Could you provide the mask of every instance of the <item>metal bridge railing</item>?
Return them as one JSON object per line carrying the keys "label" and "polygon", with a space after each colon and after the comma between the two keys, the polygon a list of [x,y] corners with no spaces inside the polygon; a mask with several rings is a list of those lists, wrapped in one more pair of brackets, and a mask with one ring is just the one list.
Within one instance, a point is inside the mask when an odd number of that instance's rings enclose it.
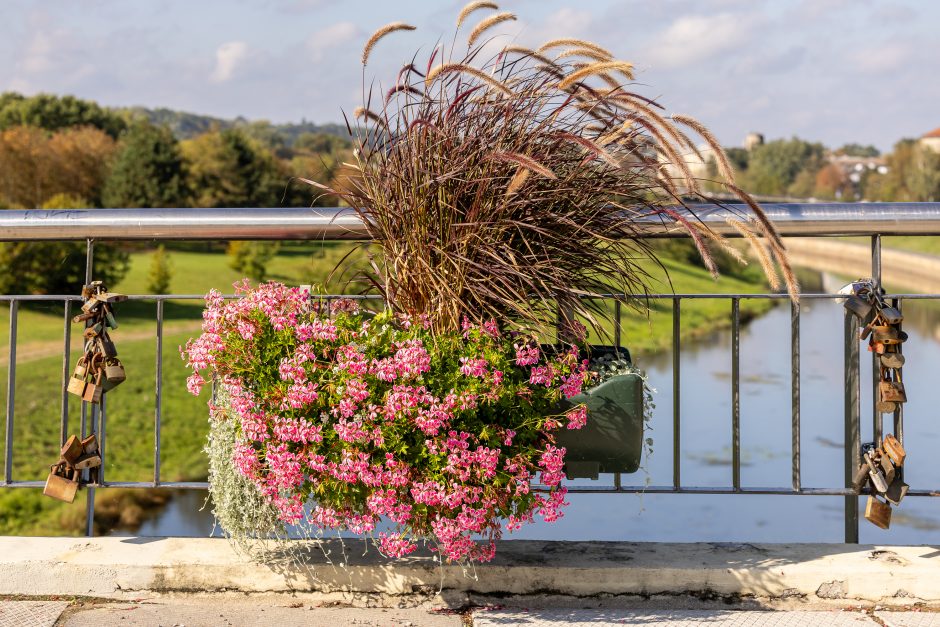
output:
{"label": "metal bridge railing", "polygon": [[[858,318],[846,312],[844,324],[844,479],[832,487],[805,487],[801,475],[800,424],[800,303],[790,302],[791,396],[791,485],[776,487],[745,486],[741,483],[740,339],[742,299],[787,299],[785,294],[649,294],[650,300],[671,300],[672,318],[673,436],[672,485],[636,486],[622,485],[618,475],[612,487],[569,486],[569,492],[705,494],[816,495],[845,496],[845,542],[858,543],[858,495],[850,486],[860,462],[861,430],[860,400],[861,394]],[[37,211],[0,211],[0,241],[86,240],[86,283],[93,278],[95,240],[366,240],[368,231],[353,211],[341,209],[182,209]],[[698,299],[728,299],[731,328],[730,434],[732,457],[730,484],[723,487],[698,487],[683,483],[681,471],[681,343],[682,303]],[[940,203],[818,203],[764,205],[765,211],[783,236],[868,236],[871,240],[871,277],[879,286],[881,276],[881,239],[883,235],[940,235]],[[107,397],[97,406],[81,402],[81,436],[97,433],[102,461],[98,482],[87,489],[87,535],[93,534],[95,488],[206,489],[206,482],[165,482],[161,477],[164,304],[169,300],[202,300],[202,294],[130,295],[131,300],[156,302],[155,336],[156,358],[154,424],[154,470],[152,482],[109,481],[105,476],[107,444]],[[1,295],[0,301],[9,304],[9,351],[5,427],[5,458],[0,488],[42,488],[43,481],[17,481],[13,476],[17,333],[19,303],[41,301],[64,302],[63,352],[60,437],[63,444],[68,434],[69,396],[65,390],[71,371],[70,354],[72,304],[82,300],[76,295]],[[721,208],[695,207],[696,216],[708,226],[733,238],[737,233],[724,222],[728,215],[748,212],[744,205],[725,205]],[[647,237],[680,237],[680,233],[656,218],[643,219]],[[908,299],[940,299],[940,294],[887,294],[898,309]],[[614,301],[617,321],[615,343],[620,342],[620,308],[627,295],[607,294],[601,297]],[[882,415],[873,409],[872,430],[875,442],[879,444],[883,431]],[[894,433],[903,443],[903,404],[893,414]],[[908,496],[940,496],[940,490],[910,489]],[[801,300],[841,298],[840,294],[802,294]],[[877,373],[870,393],[877,395]]]}

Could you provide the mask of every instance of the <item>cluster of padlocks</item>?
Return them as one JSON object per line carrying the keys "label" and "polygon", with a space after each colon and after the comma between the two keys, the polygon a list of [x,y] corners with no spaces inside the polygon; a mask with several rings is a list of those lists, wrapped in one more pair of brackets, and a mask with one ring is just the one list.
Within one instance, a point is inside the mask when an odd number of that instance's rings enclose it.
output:
{"label": "cluster of padlocks", "polygon": [[[864,279],[847,286],[848,295],[844,303],[845,308],[859,318],[864,326],[859,333],[859,340],[868,340],[868,350],[878,356],[877,365],[880,377],[874,409],[879,413],[893,413],[899,410],[900,405],[907,402],[907,396],[901,376],[901,368],[906,363],[900,347],[909,337],[900,327],[904,317],[899,309],[885,301],[884,292],[870,279]],[[891,505],[898,505],[910,489],[903,479],[903,466],[906,455],[902,444],[895,436],[888,433],[881,442],[863,445],[861,453],[862,462],[854,478],[854,488],[860,492],[868,484],[870,488],[865,514],[867,520],[884,529],[890,526]]]}
{"label": "cluster of padlocks", "polygon": [[83,300],[82,313],[72,319],[73,323],[85,322],[86,326],[84,331],[85,343],[83,354],[79,359],[67,386],[68,392],[92,403],[100,403],[103,394],[126,380],[126,373],[123,365],[117,357],[117,350],[109,335],[108,329],[114,329],[118,326],[112,310],[113,304],[127,299],[126,295],[110,293],[102,282],[96,281],[82,288]]}
{"label": "cluster of padlocks", "polygon": [[97,483],[101,459],[96,435],[92,434],[82,440],[73,434],[61,448],[59,461],[51,467],[44,489],[43,494],[50,497],[70,503],[74,501],[78,489],[82,484],[82,471],[89,470],[89,483]]}
{"label": "cluster of padlocks", "polygon": [[[99,280],[82,287],[82,313],[73,317],[72,323],[85,323],[83,335],[85,339],[83,354],[78,361],[66,387],[67,391],[90,403],[100,404],[104,394],[126,380],[126,373],[123,365],[117,357],[117,350],[107,331],[118,327],[112,308],[113,304],[128,299],[125,295],[108,292],[107,287]],[[84,471],[88,471],[87,483],[98,483],[98,474],[101,462],[97,438],[92,434],[82,439],[72,434],[61,448],[59,460],[51,468],[44,489],[45,495],[70,503],[74,500],[78,488],[85,483]]]}

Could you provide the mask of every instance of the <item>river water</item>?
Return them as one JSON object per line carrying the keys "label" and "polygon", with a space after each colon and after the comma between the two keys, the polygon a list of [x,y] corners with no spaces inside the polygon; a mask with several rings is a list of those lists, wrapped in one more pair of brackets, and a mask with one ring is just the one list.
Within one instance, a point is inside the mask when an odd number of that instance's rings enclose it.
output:
{"label": "river water", "polygon": [[[507,537],[521,539],[665,541],[842,542],[844,497],[804,496],[649,494],[572,494],[563,519],[552,524],[536,523]],[[791,480],[790,307],[780,306],[741,329],[741,485],[752,487],[788,487]],[[843,309],[836,301],[804,300],[801,311],[802,487],[841,487],[843,480]],[[730,333],[722,332],[683,347],[681,354],[682,390],[681,469],[683,486],[731,486],[731,454]],[[940,434],[936,408],[940,406],[940,387],[934,367],[940,369],[940,308],[926,303],[905,303],[905,327],[911,339],[903,346],[907,360],[905,382],[910,400],[905,409],[906,480],[914,488],[940,488],[940,464],[936,464]],[[672,485],[672,355],[667,353],[640,360],[658,394],[649,437],[653,438],[652,452],[639,473],[623,477],[623,485]],[[890,530],[882,530],[861,519],[860,539],[863,543],[920,544],[940,541],[940,498],[908,497],[895,509]],[[213,520],[202,491],[185,491],[143,524],[136,533],[142,536],[206,536],[213,532]],[[862,346],[862,441],[871,441],[871,366]],[[611,476],[603,476],[594,485],[612,485]],[[891,432],[890,416],[885,416],[885,433]]]}

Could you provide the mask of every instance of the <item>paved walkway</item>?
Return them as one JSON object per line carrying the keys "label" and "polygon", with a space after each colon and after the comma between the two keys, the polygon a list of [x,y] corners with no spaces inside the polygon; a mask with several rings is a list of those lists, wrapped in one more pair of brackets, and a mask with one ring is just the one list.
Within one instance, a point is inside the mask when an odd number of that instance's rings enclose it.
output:
{"label": "paved walkway", "polygon": [[225,598],[167,598],[122,602],[0,601],[0,627],[107,627],[111,626],[220,627],[291,627],[296,626],[327,627],[363,626],[432,627],[597,627],[630,625],[651,627],[940,627],[940,613],[925,611],[876,611],[871,614],[855,610],[779,611],[724,610],[512,609],[475,610],[468,614],[422,609],[328,607],[286,599]]}

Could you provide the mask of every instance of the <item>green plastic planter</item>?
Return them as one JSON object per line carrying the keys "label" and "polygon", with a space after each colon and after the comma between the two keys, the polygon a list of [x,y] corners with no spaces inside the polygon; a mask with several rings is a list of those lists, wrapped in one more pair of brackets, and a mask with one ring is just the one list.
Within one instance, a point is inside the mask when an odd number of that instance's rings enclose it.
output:
{"label": "green plastic planter", "polygon": [[[641,460],[644,425],[643,406],[643,379],[637,374],[617,375],[605,382],[563,402],[563,410],[584,402],[589,407],[587,424],[581,430],[568,430],[563,427],[555,432],[557,444],[567,448],[565,470],[568,479],[585,478],[597,480],[600,473],[633,473],[637,471]],[[625,349],[606,346],[592,346],[590,352],[593,357],[618,351],[629,360],[629,352]]]}

